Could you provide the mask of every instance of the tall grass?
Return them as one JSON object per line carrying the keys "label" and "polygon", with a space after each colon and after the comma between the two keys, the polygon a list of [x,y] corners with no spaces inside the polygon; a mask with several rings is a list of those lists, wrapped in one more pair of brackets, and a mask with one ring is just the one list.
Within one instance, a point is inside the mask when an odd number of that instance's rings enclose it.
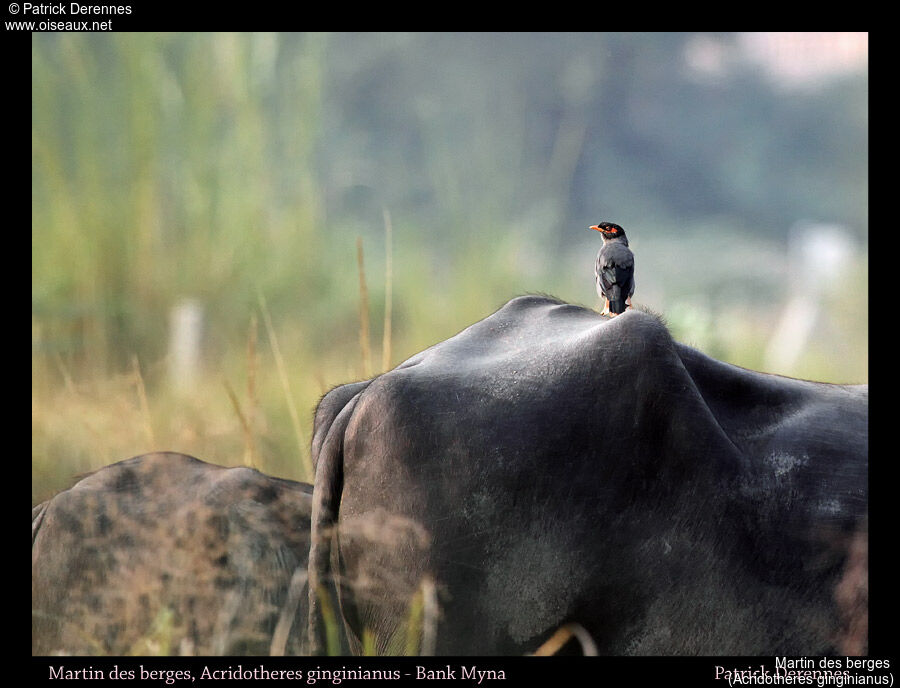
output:
{"label": "tall grass", "polygon": [[[333,132],[334,97],[327,79],[329,66],[339,62],[341,37],[318,34],[36,34],[32,40],[32,499],[39,500],[70,483],[74,475],[147,450],[178,450],[221,464],[252,462],[271,474],[311,480],[308,445],[316,400],[331,386],[378,372],[482,318],[519,293],[548,292],[577,303],[593,304],[592,263],[596,246],[586,240],[552,261],[546,248],[558,207],[508,218],[506,209],[543,184],[541,170],[531,169],[522,187],[516,179],[527,130],[524,114],[506,106],[498,123],[475,117],[462,157],[446,134],[453,118],[421,108],[409,134],[428,144],[422,180],[431,195],[435,225],[419,224],[407,207],[390,207],[374,185],[368,209],[344,208],[322,161],[321,142]],[[741,301],[710,305],[705,319],[694,317],[710,294],[691,294],[681,282],[652,291],[666,258],[650,262],[652,244],[635,233],[640,275],[635,300],[667,313],[676,336],[728,361],[757,368],[774,316],[771,310],[746,311]],[[842,382],[867,379],[865,295],[837,294],[830,310],[830,351],[818,346],[789,373]],[[168,317],[173,305],[187,297],[203,304],[202,357],[191,389],[176,391],[168,375]],[[551,165],[560,189],[566,186],[582,132],[576,103],[570,106]],[[366,282],[360,236],[371,275],[384,270],[384,279]],[[369,343],[381,340],[380,358]],[[258,319],[266,341],[257,342]]]}
{"label": "tall grass", "polygon": [[[145,35],[128,38],[113,36],[36,36],[33,40],[32,357],[33,500],[41,499],[71,482],[73,475],[140,452],[162,449],[181,450],[218,463],[258,462],[261,469],[290,478],[311,480],[308,451],[311,413],[320,395],[333,385],[386,369],[395,353],[406,357],[499,306],[505,296],[487,285],[453,311],[434,311],[430,291],[453,292],[454,286],[433,281],[423,239],[384,214],[384,242],[376,235],[366,256],[375,266],[385,262],[385,285],[372,289],[353,262],[353,235],[326,217],[314,153],[322,122],[322,73],[329,42],[328,36],[214,35]],[[175,302],[187,296],[203,304],[202,360],[191,389],[178,393],[167,376],[168,315]],[[360,326],[372,329],[362,340],[382,339],[381,368],[376,369],[371,351],[359,352]],[[260,317],[269,346],[261,350],[247,334]],[[359,321],[371,311],[385,314],[380,322]],[[362,297],[353,284],[361,276]]]}

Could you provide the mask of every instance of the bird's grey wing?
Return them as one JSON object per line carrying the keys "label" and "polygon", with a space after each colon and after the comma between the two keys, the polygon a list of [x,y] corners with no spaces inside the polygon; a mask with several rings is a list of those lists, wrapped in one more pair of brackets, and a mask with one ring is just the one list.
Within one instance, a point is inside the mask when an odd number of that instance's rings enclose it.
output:
{"label": "bird's grey wing", "polygon": [[615,266],[611,263],[607,254],[601,249],[597,257],[595,265],[595,277],[598,290],[601,296],[606,297],[611,286],[615,284]]}
{"label": "bird's grey wing", "polygon": [[616,262],[619,270],[618,279],[621,285],[623,294],[628,298],[632,296],[635,290],[634,273],[634,256],[629,248],[623,246],[625,255]]}
{"label": "bird's grey wing", "polygon": [[616,275],[616,270],[615,266],[604,266],[601,270],[599,277],[599,282],[604,295],[608,295],[612,287],[616,286],[617,282]]}
{"label": "bird's grey wing", "polygon": [[626,298],[630,298],[633,294],[635,290],[634,271],[634,262],[632,258],[629,265],[623,266],[617,266],[617,280],[621,286],[622,292]]}
{"label": "bird's grey wing", "polygon": [[629,297],[634,291],[634,260],[632,252],[625,246],[617,244],[607,244],[598,254],[595,268],[598,284],[602,287],[604,294],[614,285],[619,285],[622,293]]}

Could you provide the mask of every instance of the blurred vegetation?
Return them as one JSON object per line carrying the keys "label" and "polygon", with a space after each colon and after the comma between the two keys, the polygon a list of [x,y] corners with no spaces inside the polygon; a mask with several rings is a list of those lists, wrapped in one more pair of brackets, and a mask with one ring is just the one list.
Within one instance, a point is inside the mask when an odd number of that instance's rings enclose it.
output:
{"label": "blurred vegetation", "polygon": [[[627,228],[638,262],[636,302],[663,314],[676,337],[720,359],[758,370],[784,303],[788,232],[802,219],[842,225],[856,248],[839,281],[827,288],[814,335],[790,369],[775,372],[837,382],[867,382],[867,76],[857,72],[806,90],[785,91],[739,59],[716,78],[692,73],[683,58],[693,34],[34,34],[32,38],[32,372],[33,502],[71,484],[74,475],[149,450],[182,451],[219,464],[252,463],[271,474],[306,480],[312,412],[319,396],[333,385],[363,377],[356,242],[361,236],[364,252],[373,368],[380,373],[385,302],[386,220],[392,225],[391,365],[479,320],[519,293],[545,292],[582,305],[596,306],[592,272],[598,240],[585,228],[600,219],[613,219]],[[168,374],[171,311],[185,297],[202,304],[202,367],[186,389]],[[739,49],[734,35],[707,35],[725,50]]]}

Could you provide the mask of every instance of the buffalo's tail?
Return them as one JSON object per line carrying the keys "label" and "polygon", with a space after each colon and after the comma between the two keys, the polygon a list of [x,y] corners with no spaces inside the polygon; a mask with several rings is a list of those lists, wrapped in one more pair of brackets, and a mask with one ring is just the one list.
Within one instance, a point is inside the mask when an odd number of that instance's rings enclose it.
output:
{"label": "buffalo's tail", "polygon": [[343,452],[345,431],[359,397],[358,393],[345,405],[332,422],[323,441],[316,447],[313,501],[311,518],[310,549],[308,566],[309,594],[309,655],[322,654],[328,647],[327,637],[336,629],[327,628],[324,620],[342,626],[340,619],[340,603],[333,575],[329,574],[343,484]]}

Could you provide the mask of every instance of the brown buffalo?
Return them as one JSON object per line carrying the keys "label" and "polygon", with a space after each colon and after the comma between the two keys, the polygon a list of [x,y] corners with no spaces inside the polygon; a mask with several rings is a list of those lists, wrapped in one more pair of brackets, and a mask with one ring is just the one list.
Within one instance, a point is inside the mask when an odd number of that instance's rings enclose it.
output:
{"label": "brown buffalo", "polygon": [[135,457],[98,470],[33,509],[32,548],[33,654],[261,654],[302,653],[305,649],[307,605],[305,590],[311,501],[310,485],[269,477],[247,467],[224,468],[178,453],[155,453]]}

